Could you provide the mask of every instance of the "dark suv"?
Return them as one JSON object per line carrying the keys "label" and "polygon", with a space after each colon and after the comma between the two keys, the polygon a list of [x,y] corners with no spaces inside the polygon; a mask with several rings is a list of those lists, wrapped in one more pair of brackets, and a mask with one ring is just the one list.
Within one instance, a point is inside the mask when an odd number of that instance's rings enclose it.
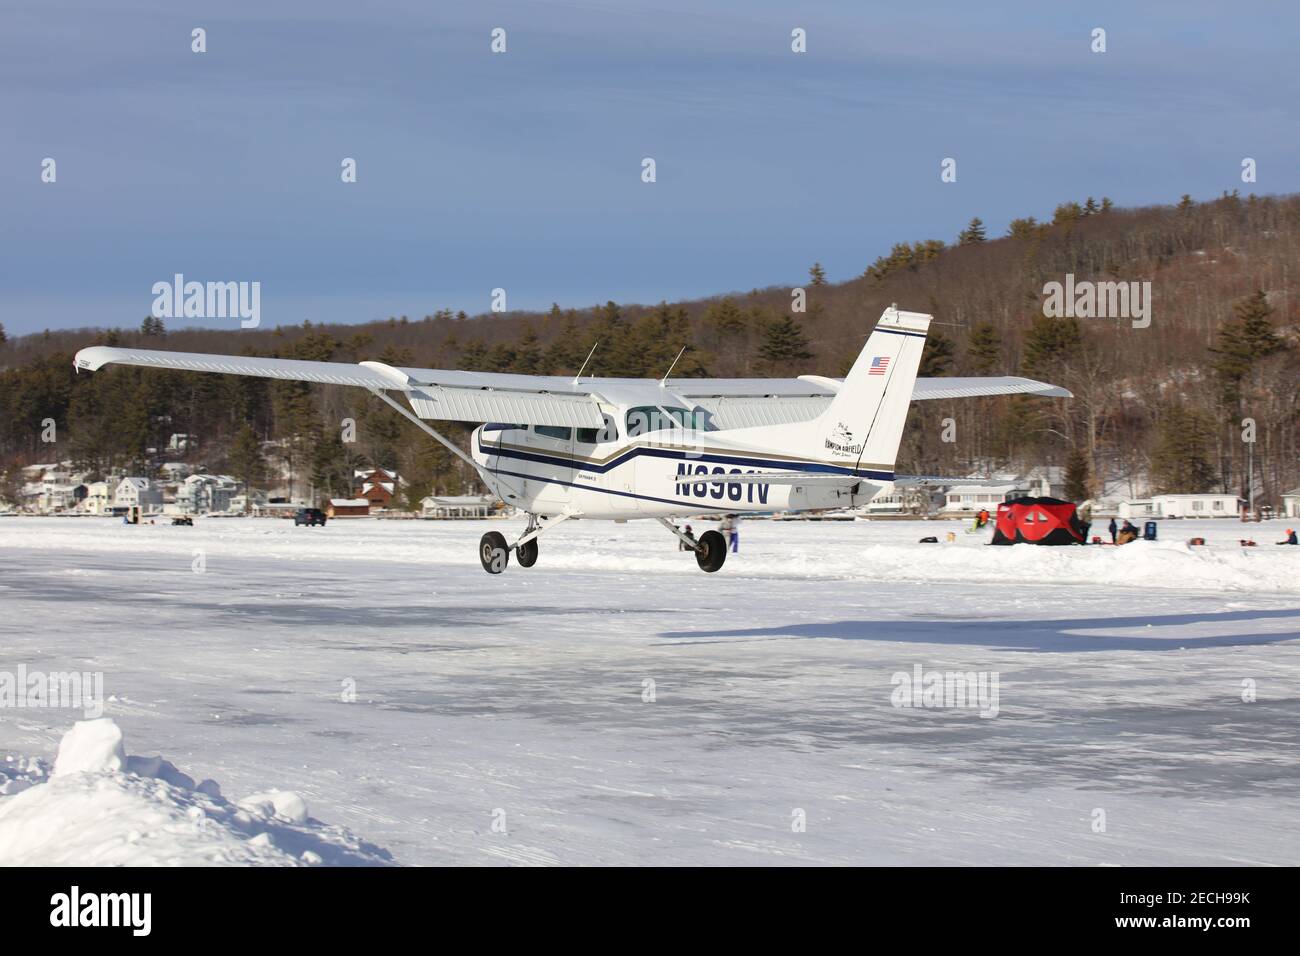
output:
{"label": "dark suv", "polygon": [[295,513],[294,520],[295,526],[305,525],[309,526],[316,525],[324,526],[326,522],[326,516],[324,512],[319,509],[313,508],[304,508],[299,510]]}

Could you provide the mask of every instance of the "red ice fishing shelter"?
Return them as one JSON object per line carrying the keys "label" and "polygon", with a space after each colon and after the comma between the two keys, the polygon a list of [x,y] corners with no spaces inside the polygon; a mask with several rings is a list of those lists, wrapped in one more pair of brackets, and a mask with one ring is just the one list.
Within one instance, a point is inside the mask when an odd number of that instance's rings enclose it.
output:
{"label": "red ice fishing shelter", "polygon": [[1072,503],[1048,497],[1026,497],[999,504],[997,510],[994,535],[990,543],[1000,545],[1027,543],[1043,545],[1062,545],[1086,543],[1083,528],[1076,514],[1076,506]]}

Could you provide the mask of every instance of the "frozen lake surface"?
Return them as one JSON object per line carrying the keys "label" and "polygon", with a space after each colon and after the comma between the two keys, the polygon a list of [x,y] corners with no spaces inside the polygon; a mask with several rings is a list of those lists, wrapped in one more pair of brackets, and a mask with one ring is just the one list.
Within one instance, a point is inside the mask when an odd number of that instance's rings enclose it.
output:
{"label": "frozen lake surface", "polygon": [[[657,523],[570,522],[543,538],[538,566],[489,577],[479,566],[475,545],[485,529],[515,533],[523,522],[336,521],[321,530],[270,519],[200,519],[190,528],[85,519],[0,518],[0,671],[102,671],[107,705],[132,755],[160,754],[193,779],[213,778],[231,800],[276,789],[301,794],[313,817],[354,834],[371,848],[331,862],[377,862],[379,847],[401,864],[1297,864],[1300,842],[1300,548],[1278,547],[1285,523],[1163,522],[1160,541],[1117,548],[990,548],[958,522],[745,522],[740,553],[707,576]],[[7,706],[0,714],[0,785],[31,757],[49,765],[80,710]],[[899,706],[895,674],[972,671],[997,684],[996,717],[974,706]],[[0,795],[0,863],[5,862],[4,807],[25,794]],[[96,824],[112,830],[111,804]]]}

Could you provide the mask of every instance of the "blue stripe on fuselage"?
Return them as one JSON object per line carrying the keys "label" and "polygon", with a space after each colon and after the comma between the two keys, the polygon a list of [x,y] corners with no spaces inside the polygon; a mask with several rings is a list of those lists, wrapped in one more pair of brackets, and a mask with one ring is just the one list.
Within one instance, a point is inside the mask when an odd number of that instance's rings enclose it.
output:
{"label": "blue stripe on fuselage", "polygon": [[703,463],[730,464],[815,474],[838,474],[889,481],[894,477],[893,472],[860,470],[844,466],[806,462],[774,460],[713,453],[696,453],[645,446],[633,446],[626,452],[602,465],[584,462],[568,457],[538,452],[527,452],[484,445],[480,436],[478,440],[478,450],[481,454],[530,461],[602,474],[640,455],[652,457]]}

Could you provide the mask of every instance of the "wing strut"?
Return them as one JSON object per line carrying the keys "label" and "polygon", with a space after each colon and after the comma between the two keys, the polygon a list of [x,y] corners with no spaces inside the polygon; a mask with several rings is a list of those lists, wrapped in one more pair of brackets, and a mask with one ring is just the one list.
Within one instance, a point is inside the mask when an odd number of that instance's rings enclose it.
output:
{"label": "wing strut", "polygon": [[498,484],[514,492],[510,497],[518,497],[518,491],[514,486],[506,482],[498,475],[488,478],[486,470],[456,444],[428,425],[421,419],[381,390],[376,388],[369,388],[368,390],[472,467],[480,476],[489,489]]}

